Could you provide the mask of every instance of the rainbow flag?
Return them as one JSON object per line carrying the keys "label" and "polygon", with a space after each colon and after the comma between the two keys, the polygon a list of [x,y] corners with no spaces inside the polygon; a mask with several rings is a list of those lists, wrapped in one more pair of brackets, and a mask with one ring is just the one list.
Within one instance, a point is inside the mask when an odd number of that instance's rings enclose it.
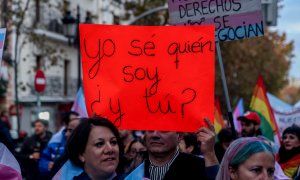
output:
{"label": "rainbow flag", "polygon": [[264,84],[262,76],[259,76],[255,87],[254,90],[250,105],[250,109],[255,112],[260,116],[261,122],[260,128],[261,128],[263,136],[264,136],[270,140],[276,142],[274,143],[279,143],[280,141],[280,135],[278,127],[271,107],[269,102]]}
{"label": "rainbow flag", "polygon": [[[298,168],[300,164],[300,154],[297,155],[293,157],[289,160],[286,162],[280,164],[281,167],[285,174],[286,175],[291,178],[297,173]],[[277,155],[277,159],[279,160],[279,158]]]}
{"label": "rainbow flag", "polygon": [[235,128],[235,129],[239,134],[241,131],[241,125],[240,121],[237,120],[238,117],[243,115],[244,113],[244,111],[243,98],[240,98],[237,105],[236,106],[233,113],[233,120]]}
{"label": "rainbow flag", "polygon": [[220,103],[219,98],[216,98],[215,102],[214,115],[214,125],[216,134],[217,134],[222,130],[220,129],[225,128],[224,118],[223,118],[220,106]]}

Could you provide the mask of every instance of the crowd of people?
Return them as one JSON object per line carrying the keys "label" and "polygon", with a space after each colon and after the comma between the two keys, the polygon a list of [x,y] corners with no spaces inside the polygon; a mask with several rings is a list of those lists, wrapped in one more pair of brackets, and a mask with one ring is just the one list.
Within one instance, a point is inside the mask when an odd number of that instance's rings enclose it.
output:
{"label": "crowd of people", "polygon": [[[0,157],[0,179],[23,179],[28,180],[45,179],[104,180],[136,180],[143,179],[158,180],[205,179],[210,180],[214,179],[221,180],[269,180],[273,179],[284,180],[300,180],[300,127],[294,125],[285,129],[282,135],[282,142],[280,147],[276,148],[273,142],[262,136],[260,125],[262,119],[254,112],[248,112],[238,118],[241,123],[242,130],[238,139],[234,139],[233,132],[228,128],[223,129],[216,135],[214,127],[208,119],[204,119],[207,126],[200,128],[196,133],[187,133],[152,131],[138,131],[118,130],[112,122],[102,117],[80,118],[78,113],[71,111],[63,114],[62,120],[64,125],[57,133],[53,134],[47,130],[47,122],[38,118],[33,124],[34,134],[24,141],[19,152],[15,151],[10,139],[3,135],[6,131],[1,130]],[[12,168],[16,171],[6,170]]]}

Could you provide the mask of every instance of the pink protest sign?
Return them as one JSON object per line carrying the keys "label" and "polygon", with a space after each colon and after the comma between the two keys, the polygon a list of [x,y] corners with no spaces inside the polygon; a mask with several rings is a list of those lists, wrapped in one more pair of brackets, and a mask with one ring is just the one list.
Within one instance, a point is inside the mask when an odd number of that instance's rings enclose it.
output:
{"label": "pink protest sign", "polygon": [[222,41],[226,41],[242,39],[261,36],[264,34],[264,30],[261,9],[261,0],[230,0],[226,1],[220,0],[184,0],[186,1],[178,0],[168,0],[169,7],[170,23],[174,25],[194,25],[215,24],[216,30],[216,40]]}

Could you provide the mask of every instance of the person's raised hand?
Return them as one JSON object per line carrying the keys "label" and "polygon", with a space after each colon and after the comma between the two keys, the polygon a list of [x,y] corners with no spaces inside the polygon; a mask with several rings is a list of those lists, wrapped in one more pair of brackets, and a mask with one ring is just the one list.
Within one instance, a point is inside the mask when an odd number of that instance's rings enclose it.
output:
{"label": "person's raised hand", "polygon": [[207,166],[218,164],[218,161],[215,154],[214,148],[215,144],[215,140],[216,136],[215,129],[211,122],[210,122],[208,118],[204,118],[205,123],[206,121],[207,127],[203,127],[199,129],[196,133],[197,135],[197,140],[202,143],[201,144],[200,149],[203,155]]}

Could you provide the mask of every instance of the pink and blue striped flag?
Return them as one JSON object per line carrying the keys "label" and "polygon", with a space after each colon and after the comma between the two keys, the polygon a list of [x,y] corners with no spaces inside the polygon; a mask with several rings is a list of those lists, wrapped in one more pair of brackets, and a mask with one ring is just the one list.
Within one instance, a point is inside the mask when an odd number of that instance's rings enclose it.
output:
{"label": "pink and blue striped flag", "polygon": [[1,33],[0,34],[0,49],[3,49],[4,43],[4,38],[5,34]]}
{"label": "pink and blue striped flag", "polygon": [[1,64],[2,57],[4,45],[5,40],[6,30],[7,29],[4,28],[0,29],[0,66]]}
{"label": "pink and blue striped flag", "polygon": [[17,160],[15,158],[12,154],[6,147],[4,144],[0,143],[0,179],[11,180],[22,180],[21,171],[20,167]]}
{"label": "pink and blue striped flag", "polygon": [[75,165],[69,160],[59,169],[59,170],[52,179],[53,180],[68,180],[72,179],[76,176],[80,175],[83,171],[83,169]]}
{"label": "pink and blue striped flag", "polygon": [[241,131],[241,126],[240,121],[237,120],[238,117],[243,115],[244,113],[243,98],[240,98],[237,105],[234,110],[233,114],[234,122],[235,129],[239,134]]}
{"label": "pink and blue striped flag", "polygon": [[78,91],[72,107],[71,110],[74,111],[78,112],[80,115],[80,117],[88,117],[87,111],[86,108],[85,99],[82,87],[80,87]]}

